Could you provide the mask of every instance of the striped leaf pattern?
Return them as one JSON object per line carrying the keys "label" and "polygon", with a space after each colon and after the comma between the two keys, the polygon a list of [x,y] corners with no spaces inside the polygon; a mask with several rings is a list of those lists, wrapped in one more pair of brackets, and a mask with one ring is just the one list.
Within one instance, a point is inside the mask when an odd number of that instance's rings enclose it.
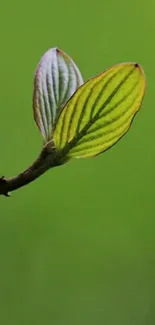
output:
{"label": "striped leaf pattern", "polygon": [[63,155],[77,158],[94,156],[106,150],[116,143],[128,130],[134,117],[141,105],[145,90],[145,76],[141,67],[135,63],[123,63],[114,66],[97,76],[89,80],[76,91],[76,92],[68,102],[60,115],[54,132],[54,140],[57,148],[61,150]]}
{"label": "striped leaf pattern", "polygon": [[71,58],[66,54],[62,51],[56,48],[54,48],[47,51],[42,58],[38,66],[35,74],[34,85],[33,103],[34,115],[34,119],[42,134],[45,142],[51,140],[53,128],[61,110],[72,95],[73,95],[77,88],[83,84],[83,80],[81,74],[79,70]]}

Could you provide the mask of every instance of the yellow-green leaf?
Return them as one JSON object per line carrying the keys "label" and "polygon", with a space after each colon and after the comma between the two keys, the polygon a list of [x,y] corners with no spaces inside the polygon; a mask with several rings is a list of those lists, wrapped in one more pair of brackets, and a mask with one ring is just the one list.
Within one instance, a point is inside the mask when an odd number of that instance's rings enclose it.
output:
{"label": "yellow-green leaf", "polygon": [[68,102],[59,117],[54,133],[54,138],[57,149],[62,150],[63,154],[70,158],[74,157],[77,158],[94,156],[106,150],[116,143],[128,130],[134,117],[141,105],[145,90],[145,86],[146,82],[144,73],[140,65],[135,63],[123,63],[114,66],[97,76],[89,80],[79,88]]}
{"label": "yellow-green leaf", "polygon": [[81,74],[79,70],[71,58],[65,53],[57,48],[52,48],[45,53],[41,59],[36,71],[35,75],[34,84],[33,105],[34,113],[34,119],[42,134],[45,142],[51,140],[54,125],[61,110],[69,99],[74,93],[77,89],[77,88],[83,84],[83,80]]}

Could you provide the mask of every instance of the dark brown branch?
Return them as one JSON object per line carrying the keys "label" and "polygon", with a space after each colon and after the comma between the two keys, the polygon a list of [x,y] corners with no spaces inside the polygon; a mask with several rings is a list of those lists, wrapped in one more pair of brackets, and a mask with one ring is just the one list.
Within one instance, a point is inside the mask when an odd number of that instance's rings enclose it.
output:
{"label": "dark brown branch", "polygon": [[51,168],[62,164],[61,157],[57,155],[55,150],[50,146],[45,146],[37,160],[27,169],[23,172],[18,175],[18,176],[11,178],[5,178],[4,176],[0,178],[0,194],[2,195],[9,196],[10,192],[20,188],[21,187],[26,185],[33,181],[39,177],[49,169]]}

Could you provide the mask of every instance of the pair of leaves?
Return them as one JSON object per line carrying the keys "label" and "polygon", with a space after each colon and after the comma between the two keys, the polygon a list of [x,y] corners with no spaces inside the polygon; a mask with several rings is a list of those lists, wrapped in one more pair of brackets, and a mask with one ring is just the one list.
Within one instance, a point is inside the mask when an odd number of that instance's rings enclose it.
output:
{"label": "pair of leaves", "polygon": [[43,57],[37,69],[35,77],[34,94],[34,112],[35,120],[44,138],[44,141],[47,142],[53,139],[57,150],[61,150],[64,157],[72,158],[73,157],[77,158],[94,156],[106,150],[116,143],[129,129],[133,119],[140,107],[145,93],[145,75],[140,65],[133,63],[123,63],[114,66],[83,84],[83,80],[79,70],[71,58],[61,51],[57,49],[50,49]]}

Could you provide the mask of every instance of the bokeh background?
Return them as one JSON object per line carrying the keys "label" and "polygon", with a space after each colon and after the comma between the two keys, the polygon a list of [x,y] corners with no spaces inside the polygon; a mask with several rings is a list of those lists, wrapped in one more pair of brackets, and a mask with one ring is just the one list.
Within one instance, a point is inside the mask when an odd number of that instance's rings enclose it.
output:
{"label": "bokeh background", "polygon": [[119,325],[155,325],[155,35],[155,4],[153,0],[108,1],[98,0],[32,1],[8,0],[0,3],[0,174],[7,176],[13,176],[29,166],[38,155],[42,144],[42,139],[34,123],[32,109],[33,77],[37,65],[41,57],[48,48],[57,46],[69,54],[75,61],[81,70],[85,80],[116,63],[127,61],[136,61],[143,66],[147,79],[147,91],[143,105],[135,120],[129,133],[110,150],[95,158],[72,161],[64,166],[52,170],[30,185],[13,193],[11,198],[0,197],[0,324],[7,325]]}

